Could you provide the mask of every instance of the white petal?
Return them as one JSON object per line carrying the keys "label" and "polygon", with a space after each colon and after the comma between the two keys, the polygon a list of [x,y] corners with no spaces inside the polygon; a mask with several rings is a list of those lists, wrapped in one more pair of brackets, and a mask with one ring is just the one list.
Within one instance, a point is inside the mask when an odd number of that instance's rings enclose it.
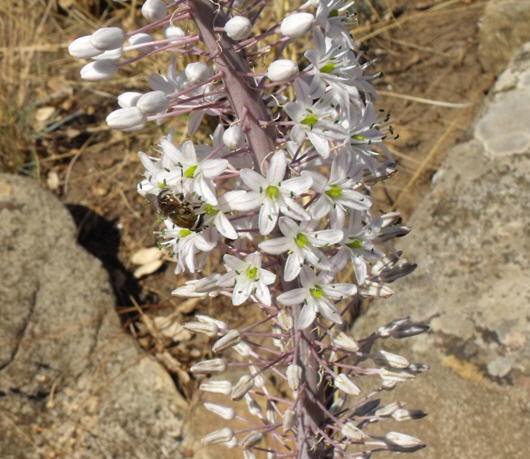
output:
{"label": "white petal", "polygon": [[312,179],[312,186],[311,184],[312,189],[320,193],[324,192],[325,188],[328,183],[328,180],[323,176],[313,171],[302,171],[301,174],[303,176],[310,176]]}
{"label": "white petal", "polygon": [[270,184],[277,185],[281,183],[285,175],[287,165],[287,161],[283,150],[278,150],[272,157],[270,161],[269,166],[267,173],[267,180]]}
{"label": "white petal", "polygon": [[247,300],[251,293],[252,289],[252,282],[237,282],[235,286],[233,291],[232,298],[233,305],[237,306],[240,305]]}
{"label": "white petal", "polygon": [[238,238],[238,234],[232,225],[223,212],[218,212],[214,219],[214,223],[217,230],[225,237],[229,239],[235,240]]}
{"label": "white petal", "polygon": [[215,159],[211,160],[206,160],[200,163],[200,168],[203,173],[205,177],[210,178],[216,177],[224,172],[228,165],[228,160],[224,159]]}
{"label": "white petal", "polygon": [[310,326],[315,319],[316,315],[315,305],[309,303],[303,306],[297,321],[298,328],[304,329]]}
{"label": "white petal", "polygon": [[[223,195],[226,199],[231,209],[241,211],[248,211],[256,208],[260,206],[261,202],[261,197],[259,193],[251,191],[249,192],[239,190],[237,191],[229,192]],[[225,195],[229,195],[228,197]]]}
{"label": "white petal", "polygon": [[312,216],[316,219],[320,219],[326,215],[332,210],[332,206],[328,199],[324,196],[320,196],[320,197],[309,209]]}
{"label": "white petal", "polygon": [[257,282],[256,285],[255,297],[262,303],[268,306],[272,305],[271,304],[271,297],[269,289],[261,282]]}
{"label": "white petal", "polygon": [[318,301],[318,308],[320,313],[327,319],[332,322],[340,324],[343,322],[335,307],[330,303],[322,299],[318,300]]}
{"label": "white petal", "polygon": [[265,199],[260,210],[258,224],[259,230],[261,235],[266,235],[272,232],[276,225],[278,219],[279,211],[279,206],[277,201],[273,201],[269,199]]}
{"label": "white petal", "polygon": [[312,177],[308,175],[304,175],[302,176],[293,178],[283,181],[281,184],[282,191],[284,190],[295,195],[299,195],[306,191],[311,187],[312,181]]}
{"label": "white petal", "polygon": [[310,288],[312,288],[317,282],[317,278],[312,269],[306,266],[302,269],[302,271],[300,277],[301,282],[303,287]]}
{"label": "white petal", "polygon": [[306,289],[301,288],[297,288],[283,293],[276,298],[281,303],[285,305],[294,305],[299,304],[303,302],[307,294]]}
{"label": "white petal", "polygon": [[275,274],[270,271],[264,269],[260,269],[260,273],[259,274],[260,278],[263,282],[265,285],[269,285],[275,282],[276,276]]}
{"label": "white petal", "polygon": [[267,253],[278,255],[290,249],[290,243],[288,239],[284,237],[279,237],[281,238],[276,238],[267,240],[259,244],[259,248]]}
{"label": "white petal", "polygon": [[329,144],[328,140],[317,134],[316,133],[308,132],[307,135],[309,139],[317,151],[323,158],[327,158],[329,156],[330,150]]}
{"label": "white petal", "polygon": [[310,220],[310,216],[305,210],[302,206],[292,199],[284,197],[284,201],[280,207],[283,214],[287,215],[292,218],[299,220]]}
{"label": "white petal", "polygon": [[287,258],[284,269],[284,281],[291,281],[295,279],[299,274],[301,270],[303,263],[304,259],[293,252]]}
{"label": "white petal", "polygon": [[256,172],[250,169],[242,169],[240,172],[240,177],[244,184],[252,190],[258,192],[260,192],[263,187],[264,189],[267,185],[265,178]]}
{"label": "white petal", "polygon": [[296,224],[291,218],[287,217],[281,217],[279,220],[279,226],[280,230],[286,237],[290,238],[294,238],[296,235],[300,230],[299,225]]}
{"label": "white petal", "polygon": [[239,271],[243,270],[246,263],[240,259],[236,257],[229,254],[225,254],[223,257],[223,261],[226,266],[231,269],[234,270],[239,270]]}
{"label": "white petal", "polygon": [[331,244],[335,244],[340,242],[343,238],[343,232],[340,230],[321,230],[307,235],[309,240],[312,245],[320,247]]}
{"label": "white petal", "polygon": [[335,284],[326,285],[322,286],[322,291],[323,289],[325,295],[330,298],[336,300],[343,298],[352,296],[356,294],[357,290],[356,285],[348,283],[339,283]]}
{"label": "white petal", "polygon": [[194,182],[193,190],[208,204],[217,205],[217,199],[213,182],[204,178],[205,177],[199,176]]}

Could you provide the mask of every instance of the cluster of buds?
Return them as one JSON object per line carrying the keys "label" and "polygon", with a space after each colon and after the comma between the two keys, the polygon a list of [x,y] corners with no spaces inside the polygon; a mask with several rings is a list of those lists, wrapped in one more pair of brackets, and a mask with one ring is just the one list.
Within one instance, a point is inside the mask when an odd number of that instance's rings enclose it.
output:
{"label": "cluster of buds", "polygon": [[[360,298],[392,295],[388,284],[412,271],[416,265],[404,262],[388,242],[409,232],[397,213],[375,214],[372,210],[371,186],[393,174],[396,165],[383,142],[392,131],[387,119],[372,105],[375,91],[349,31],[355,20],[354,3],[343,0],[310,0],[274,24],[263,23],[269,1],[219,0],[146,0],[141,12],[150,23],[129,34],[113,26],[75,40],[68,49],[74,57],[94,59],[81,69],[81,78],[94,81],[112,77],[120,68],[145,57],[164,52],[171,54],[167,74],[153,73],[148,77],[149,93],[126,92],[118,97],[119,108],[107,116],[108,126],[126,131],[141,129],[149,121],[161,122],[183,114],[189,115],[188,134],[191,139],[175,146],[171,132],[160,140],[157,157],[139,152],[145,172],[137,191],[154,203],[163,217],[161,244],[169,249],[176,260],[176,272],[200,273],[207,255],[218,247],[224,252],[222,272],[188,281],[172,293],[184,297],[228,296],[234,306],[253,305],[261,309],[262,319],[236,331],[217,319],[199,315],[186,328],[212,337],[214,358],[192,365],[191,373],[212,376],[200,385],[202,391],[226,394],[233,401],[244,401],[241,412],[233,405],[204,404],[207,409],[224,419],[248,423],[248,428],[232,430],[228,425],[204,437],[203,443],[242,447],[246,459],[261,451],[272,457],[367,457],[378,451],[412,452],[424,446],[420,440],[401,433],[371,434],[369,425],[386,419],[403,420],[425,416],[422,411],[406,410],[397,402],[381,407],[375,397],[424,371],[426,367],[384,350],[372,350],[377,340],[409,337],[426,331],[426,327],[402,318],[363,339],[355,340],[346,333],[344,315]],[[192,139],[205,116],[218,118],[209,144],[195,144]],[[298,62],[282,57],[289,44],[303,39],[308,48]],[[181,72],[177,72],[176,55],[197,56]],[[230,368],[234,381],[215,377]],[[128,60],[121,58],[126,53],[134,53]],[[351,266],[350,277],[343,274]]]}

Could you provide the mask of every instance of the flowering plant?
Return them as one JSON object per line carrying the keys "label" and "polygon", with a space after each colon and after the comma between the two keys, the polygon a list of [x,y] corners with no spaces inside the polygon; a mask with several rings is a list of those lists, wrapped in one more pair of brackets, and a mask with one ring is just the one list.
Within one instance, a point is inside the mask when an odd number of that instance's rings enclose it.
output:
{"label": "flowering plant", "polygon": [[[309,0],[275,24],[264,24],[262,18],[270,1],[145,0],[141,12],[150,23],[127,35],[117,27],[104,28],[74,41],[68,50],[75,57],[93,59],[80,70],[83,79],[95,81],[111,77],[122,67],[141,58],[166,51],[172,55],[166,75],[150,74],[147,93],[126,92],[118,97],[119,108],[107,116],[108,126],[130,132],[144,127],[147,121],[161,122],[178,115],[189,114],[188,136],[193,137],[205,115],[219,120],[210,145],[196,145],[190,140],[175,146],[171,132],[160,140],[157,157],[139,153],[145,172],[137,191],[154,202],[164,217],[161,244],[170,250],[176,261],[176,272],[200,272],[205,259],[215,247],[224,249],[223,272],[188,281],[172,293],[184,297],[229,296],[234,306],[253,304],[263,312],[261,320],[236,331],[220,320],[200,315],[186,328],[215,338],[212,349],[216,357],[191,366],[192,374],[218,374],[229,368],[245,368],[237,381],[205,379],[200,390],[221,393],[246,402],[246,411],[237,413],[232,405],[204,404],[207,409],[225,419],[245,421],[250,427],[233,431],[228,425],[205,436],[203,443],[242,447],[245,459],[263,450],[270,457],[368,457],[374,452],[385,450],[408,452],[424,447],[420,440],[402,433],[370,434],[369,425],[387,419],[402,420],[423,417],[424,412],[404,409],[398,402],[381,407],[374,396],[424,372],[425,365],[410,363],[403,357],[383,350],[371,351],[378,339],[409,337],[425,331],[427,327],[402,318],[382,327],[368,337],[357,340],[348,335],[344,315],[362,297],[384,297],[393,293],[387,284],[412,271],[416,266],[402,261],[388,241],[408,232],[396,212],[377,215],[372,212],[371,187],[395,172],[395,164],[383,142],[392,129],[373,107],[375,90],[348,31],[356,18],[353,2],[345,0]],[[300,62],[282,57],[288,43],[303,38],[309,47]],[[176,68],[176,54],[198,57],[178,74]],[[361,376],[377,376],[381,382],[372,389],[360,381]],[[355,276],[346,283],[340,273],[350,262]],[[265,73],[254,71],[263,61],[268,62]],[[138,54],[127,60],[121,60],[123,53]],[[234,362],[225,356],[235,351]],[[278,379],[273,387],[268,375]]]}

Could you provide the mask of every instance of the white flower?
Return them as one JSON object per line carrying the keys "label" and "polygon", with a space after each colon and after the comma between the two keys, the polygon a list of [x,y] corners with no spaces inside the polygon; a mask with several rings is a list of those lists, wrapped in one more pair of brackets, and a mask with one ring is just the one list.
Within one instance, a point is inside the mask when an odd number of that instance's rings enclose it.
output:
{"label": "white flower", "polygon": [[315,275],[312,269],[308,267],[303,267],[300,276],[302,288],[293,289],[278,296],[276,300],[285,305],[291,305],[305,303],[298,319],[298,327],[302,328],[306,328],[310,326],[314,320],[318,312],[328,320],[335,323],[342,323],[342,320],[335,307],[334,302],[355,294],[357,290],[355,284],[342,283],[330,284],[328,275]]}
{"label": "white flower", "polygon": [[260,207],[258,225],[261,235],[267,235],[275,228],[280,212],[297,220],[309,220],[309,214],[292,198],[308,190],[311,185],[311,177],[299,177],[283,180],[287,166],[287,160],[283,151],[279,149],[271,159],[266,178],[251,169],[244,169],[240,171],[240,178],[252,191],[231,202],[232,207],[237,210],[248,210]]}
{"label": "white flower", "polygon": [[200,263],[197,262],[196,257],[200,252],[208,253],[217,245],[209,228],[201,232],[195,232],[187,228],[183,228],[173,223],[170,219],[164,220],[166,228],[161,234],[166,240],[160,244],[164,247],[169,247],[172,251],[177,263],[175,270],[176,275],[188,269],[192,273],[200,269]]}
{"label": "white flower", "polygon": [[92,45],[91,40],[91,36],[83,36],[78,38],[69,44],[68,51],[70,55],[76,58],[91,58],[97,56],[102,53],[102,50],[96,48]]}
{"label": "white flower", "polygon": [[252,24],[248,18],[241,16],[235,16],[228,20],[225,24],[224,29],[227,35],[232,39],[236,41],[243,40],[249,36],[252,30]]}
{"label": "white flower", "polygon": [[267,72],[267,76],[271,81],[276,82],[281,82],[289,80],[293,78],[299,71],[298,66],[295,62],[289,59],[280,59],[272,62],[269,66]]}
{"label": "white flower", "polygon": [[237,196],[243,194],[245,191],[231,191],[220,197],[219,200],[218,206],[214,206],[208,203],[204,208],[204,221],[203,226],[209,226],[214,228],[226,238],[234,240],[238,238],[238,234],[229,220],[226,215],[231,209],[229,202],[231,196]]}
{"label": "white flower", "polygon": [[371,207],[372,201],[370,197],[354,190],[361,185],[362,171],[358,169],[358,173],[353,177],[349,176],[351,167],[350,155],[344,153],[340,153],[333,160],[329,177],[328,179],[314,171],[303,171],[301,175],[307,175],[311,177],[313,181],[312,188],[320,194],[319,198],[315,202],[309,210],[313,218],[319,220],[331,212],[330,221],[331,228],[343,228],[346,214],[350,212],[351,209],[365,211]]}
{"label": "white flower", "polygon": [[166,111],[169,105],[169,99],[163,91],[156,90],[158,91],[151,91],[147,93],[142,95],[137,101],[135,105],[140,111],[146,115],[153,115],[158,113],[162,113]]}
{"label": "white flower", "polygon": [[219,289],[217,282],[220,276],[218,273],[213,273],[215,274],[199,279],[188,280],[183,286],[177,288],[170,293],[177,296],[194,298],[195,297],[201,298],[208,297],[214,297],[218,295]]}
{"label": "white flower", "polygon": [[267,285],[271,285],[276,280],[276,275],[269,271],[261,268],[261,256],[257,251],[248,255],[244,261],[229,254],[224,255],[223,260],[228,272],[219,279],[218,284],[226,286],[233,286],[232,303],[236,306],[240,305],[248,299],[250,295],[254,295],[260,302],[266,305],[271,305],[271,297]]}
{"label": "white flower", "polygon": [[380,218],[372,219],[365,212],[353,211],[350,215],[350,219],[345,233],[344,244],[332,260],[332,262],[337,270],[341,270],[349,259],[353,266],[358,285],[363,285],[368,279],[368,262],[382,258],[384,254],[373,242],[377,237],[381,231],[382,221]]}
{"label": "white flower", "polygon": [[216,196],[215,189],[212,179],[222,173],[228,165],[228,160],[224,159],[212,159],[199,161],[196,153],[194,144],[190,141],[186,141],[177,148],[167,137],[163,137],[160,144],[162,151],[163,157],[167,155],[171,160],[171,162],[178,165],[182,179],[183,189],[186,193],[195,192],[200,199],[208,204],[217,205],[218,201]]}
{"label": "white flower", "polygon": [[305,261],[309,262],[312,266],[322,270],[331,270],[331,266],[325,254],[315,247],[322,247],[337,243],[343,239],[343,233],[339,230],[329,230],[313,231],[316,222],[303,223],[299,225],[286,216],[279,219],[279,226],[280,230],[285,237],[270,239],[259,244],[260,249],[268,253],[274,254],[278,254],[289,251],[284,270],[284,280],[290,281],[296,278],[299,274]]}
{"label": "white flower", "polygon": [[295,81],[294,85],[297,97],[296,102],[289,102],[284,106],[284,110],[291,120],[295,122],[295,126],[291,130],[290,136],[296,144],[302,144],[306,138],[311,142],[317,152],[324,158],[328,158],[330,150],[329,141],[339,138],[344,138],[344,134],[341,129],[340,125],[334,122],[337,118],[337,112],[330,102],[329,97],[323,96],[313,103],[313,98],[310,94],[309,87],[304,81],[299,78]]}
{"label": "white flower", "polygon": [[111,128],[127,131],[144,128],[146,121],[145,115],[136,107],[132,106],[119,109],[112,112],[106,117],[106,123]]}

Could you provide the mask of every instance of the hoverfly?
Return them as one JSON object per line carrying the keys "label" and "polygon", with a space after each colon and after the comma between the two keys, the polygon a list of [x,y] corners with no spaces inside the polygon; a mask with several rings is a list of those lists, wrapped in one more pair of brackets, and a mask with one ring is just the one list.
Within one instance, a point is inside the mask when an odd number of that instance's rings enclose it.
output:
{"label": "hoverfly", "polygon": [[194,231],[199,231],[203,229],[204,212],[201,205],[197,203],[192,203],[186,200],[183,193],[176,193],[167,187],[163,187],[157,195],[148,195],[148,199],[154,204],[158,211],[163,217],[168,218],[177,226]]}

